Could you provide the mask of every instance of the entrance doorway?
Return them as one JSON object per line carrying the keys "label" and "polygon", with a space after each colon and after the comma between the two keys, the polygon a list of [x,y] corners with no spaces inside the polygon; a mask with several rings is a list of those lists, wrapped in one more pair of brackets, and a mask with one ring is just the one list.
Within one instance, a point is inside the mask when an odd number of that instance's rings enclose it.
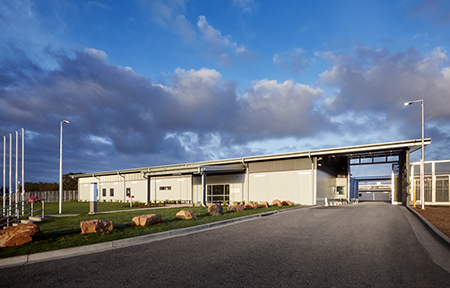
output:
{"label": "entrance doorway", "polygon": [[215,184],[213,185],[207,185],[207,202],[210,203],[216,203],[229,202],[230,198],[230,185],[228,184]]}

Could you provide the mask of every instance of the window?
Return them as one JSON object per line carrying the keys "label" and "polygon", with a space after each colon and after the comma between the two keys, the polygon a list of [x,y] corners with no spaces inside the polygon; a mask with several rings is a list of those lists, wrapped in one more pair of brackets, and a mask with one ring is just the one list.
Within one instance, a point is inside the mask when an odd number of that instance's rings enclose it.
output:
{"label": "window", "polygon": [[102,189],[102,196],[105,197],[106,197],[106,189]]}
{"label": "window", "polygon": [[171,186],[161,186],[160,185],[159,190],[171,190]]}
{"label": "window", "polygon": [[131,188],[126,188],[126,196],[129,197],[131,196]]}
{"label": "window", "polygon": [[336,190],[336,194],[339,195],[344,195],[345,193],[345,187],[343,186],[337,186]]}
{"label": "window", "polygon": [[113,197],[114,195],[114,190],[112,187],[110,190],[110,197]]}
{"label": "window", "polygon": [[221,203],[225,201],[229,201],[230,199],[229,195],[230,193],[230,189],[228,184],[220,184],[218,185],[208,185],[207,188],[207,202],[210,203]]}

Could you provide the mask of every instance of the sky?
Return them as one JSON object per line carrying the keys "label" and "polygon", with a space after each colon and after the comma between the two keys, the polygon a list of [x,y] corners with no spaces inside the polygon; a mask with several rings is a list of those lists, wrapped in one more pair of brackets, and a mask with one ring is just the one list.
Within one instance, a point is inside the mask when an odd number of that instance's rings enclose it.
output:
{"label": "sky", "polygon": [[[59,182],[60,122],[66,120],[71,122],[63,126],[63,173],[76,172],[87,173],[211,160],[406,140],[421,138],[421,104],[404,107],[403,102],[424,99],[425,137],[433,139],[425,151],[426,160],[450,159],[450,63],[448,50],[450,46],[450,1],[440,0],[327,0],[295,1],[225,0],[197,1],[193,0],[65,1],[0,0],[0,135],[6,136],[8,158],[9,134],[13,134],[13,155],[15,155],[15,131],[19,131],[19,151],[21,151],[21,128],[25,128],[25,181]],[[420,152],[414,152],[411,161],[420,160]]]}

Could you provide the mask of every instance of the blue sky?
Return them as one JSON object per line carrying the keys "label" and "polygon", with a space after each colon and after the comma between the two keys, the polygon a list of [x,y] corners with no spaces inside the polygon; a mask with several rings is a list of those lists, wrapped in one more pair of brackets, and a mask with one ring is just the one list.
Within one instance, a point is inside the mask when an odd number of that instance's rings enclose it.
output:
{"label": "blue sky", "polygon": [[[432,143],[426,150],[426,159],[450,159],[449,143],[450,139],[450,63],[447,52],[450,39],[450,7],[449,1],[431,0],[367,1],[259,1],[255,0],[171,1],[156,0],[116,1],[23,1],[3,0],[0,8],[0,131],[6,136],[25,127],[25,161],[26,181],[58,181],[59,165],[59,123],[66,118],[72,123],[64,126],[64,172],[92,172],[265,154],[421,138],[420,105],[402,106],[405,101],[425,99],[426,137],[432,137]],[[413,153],[413,160],[419,159],[419,153]],[[390,174],[388,170],[376,173]]]}

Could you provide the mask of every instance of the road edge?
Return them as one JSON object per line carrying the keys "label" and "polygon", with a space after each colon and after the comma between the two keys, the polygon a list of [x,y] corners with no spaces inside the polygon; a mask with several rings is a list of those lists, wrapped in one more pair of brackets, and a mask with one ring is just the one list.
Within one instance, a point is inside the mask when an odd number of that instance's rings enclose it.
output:
{"label": "road edge", "polygon": [[445,245],[450,249],[450,238],[443,233],[438,229],[424,217],[417,212],[413,209],[408,206],[406,206],[407,209],[417,218],[418,218],[421,223],[438,239]]}

